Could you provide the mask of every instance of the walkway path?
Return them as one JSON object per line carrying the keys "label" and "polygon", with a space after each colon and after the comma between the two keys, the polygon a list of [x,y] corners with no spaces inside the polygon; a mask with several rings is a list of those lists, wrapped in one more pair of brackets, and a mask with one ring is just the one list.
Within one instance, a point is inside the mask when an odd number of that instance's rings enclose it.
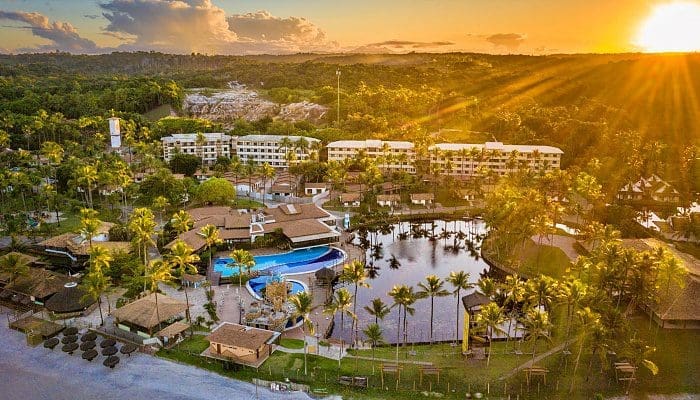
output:
{"label": "walkway path", "polygon": [[[330,345],[332,346],[318,346],[316,337],[306,336],[307,351],[313,346],[313,351],[311,351],[307,354],[312,354],[334,360],[338,360],[340,352],[340,358],[350,357],[347,353],[346,349],[342,349],[342,354],[340,346]],[[305,349],[292,349],[279,346],[277,350],[287,353],[298,354],[303,354]]]}
{"label": "walkway path", "polygon": [[[352,359],[380,362],[387,364],[396,364],[396,359],[375,358],[364,356],[358,356],[348,355],[347,358]],[[403,360],[399,359],[398,362],[400,364],[407,364],[427,366],[433,366],[432,362],[412,360]]]}
{"label": "walkway path", "polygon": [[564,349],[565,346],[572,344],[575,340],[571,338],[568,342],[564,342],[537,356],[533,359],[528,360],[528,361],[515,368],[506,374],[500,377],[499,380],[503,380],[507,379],[516,374],[525,368],[529,367],[554,354]]}

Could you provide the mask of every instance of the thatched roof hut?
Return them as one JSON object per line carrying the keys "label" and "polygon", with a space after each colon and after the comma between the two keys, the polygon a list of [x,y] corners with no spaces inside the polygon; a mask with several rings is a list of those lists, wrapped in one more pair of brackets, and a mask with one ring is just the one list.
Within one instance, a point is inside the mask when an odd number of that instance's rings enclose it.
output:
{"label": "thatched roof hut", "polygon": [[79,313],[84,311],[94,304],[95,300],[85,296],[85,292],[78,286],[77,282],[67,282],[63,288],[47,300],[45,307],[50,311],[57,314],[64,314]]}
{"label": "thatched roof hut", "polygon": [[147,332],[151,334],[155,331],[160,330],[161,325],[165,322],[178,317],[187,310],[187,303],[162,294],[157,296],[157,309],[155,293],[149,295],[121,307],[112,311],[112,316],[116,319],[119,324],[125,325],[135,330]]}

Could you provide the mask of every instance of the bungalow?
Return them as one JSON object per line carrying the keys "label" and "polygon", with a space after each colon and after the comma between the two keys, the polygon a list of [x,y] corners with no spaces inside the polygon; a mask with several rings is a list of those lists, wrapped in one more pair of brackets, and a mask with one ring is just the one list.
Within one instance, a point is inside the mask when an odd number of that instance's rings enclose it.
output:
{"label": "bungalow", "polygon": [[618,201],[625,203],[651,203],[671,205],[680,203],[680,193],[671,185],[656,175],[652,175],[647,178],[642,177],[636,182],[630,182],[625,185],[618,191],[617,196]]}
{"label": "bungalow", "polygon": [[40,268],[31,268],[28,274],[17,277],[13,282],[9,282],[9,276],[5,274],[0,275],[0,281],[6,282],[0,294],[0,299],[7,304],[12,304],[25,306],[38,305],[43,305],[48,301],[50,297],[62,290],[67,283],[75,281],[73,278]]}
{"label": "bungalow", "polygon": [[313,196],[319,194],[325,193],[328,189],[328,185],[326,183],[322,182],[307,182],[304,187],[304,191],[305,195],[309,196]]}
{"label": "bungalow", "polygon": [[475,200],[477,196],[477,192],[475,190],[468,188],[464,189],[459,190],[459,195],[462,200],[473,201]]}
{"label": "bungalow", "polygon": [[360,205],[360,201],[361,197],[360,193],[352,192],[350,193],[344,193],[340,194],[339,199],[341,204],[346,207],[359,207]]}
{"label": "bungalow", "polygon": [[432,193],[414,193],[409,196],[413,205],[421,205],[425,206],[433,204],[434,196]]}
{"label": "bungalow", "polygon": [[286,197],[293,196],[295,191],[293,187],[288,183],[275,183],[269,188],[269,193],[275,196]]}
{"label": "bungalow", "polygon": [[163,328],[171,323],[184,318],[186,312],[188,311],[186,303],[162,294],[158,296],[156,303],[155,294],[150,294],[146,296],[113,310],[111,314],[115,320],[115,325],[120,329],[130,332],[147,339],[152,337]]}
{"label": "bungalow", "polygon": [[399,205],[400,203],[400,196],[395,194],[379,194],[381,195],[377,195],[376,200],[378,205],[382,207],[395,207]]}
{"label": "bungalow", "polygon": [[274,349],[274,344],[280,335],[278,332],[257,328],[245,326],[228,322],[224,322],[215,329],[206,337],[210,344],[208,348],[203,355],[210,358],[228,361],[257,368],[271,355]]}
{"label": "bungalow", "polygon": [[700,329],[700,276],[689,274],[685,279],[685,283],[682,287],[674,283],[671,285],[670,289],[662,288],[660,294],[658,303],[650,306],[642,306],[645,311],[650,314],[652,318],[661,328],[674,329]]}
{"label": "bungalow", "polygon": [[[38,246],[43,248],[46,253],[53,256],[66,257],[70,259],[73,265],[77,267],[82,267],[82,261],[87,259],[90,246],[90,241],[81,235],[73,233],[67,233],[49,238],[39,243]],[[112,253],[121,252],[127,253],[131,251],[131,242],[113,241],[109,241],[109,231],[114,224],[106,222],[102,222],[98,228],[96,235],[92,237],[92,246],[98,245],[103,247]]]}

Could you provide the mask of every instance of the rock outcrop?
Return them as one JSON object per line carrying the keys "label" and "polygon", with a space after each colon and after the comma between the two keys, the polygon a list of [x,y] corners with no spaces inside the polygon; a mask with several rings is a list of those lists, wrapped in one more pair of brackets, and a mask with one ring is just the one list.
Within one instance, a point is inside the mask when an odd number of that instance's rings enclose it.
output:
{"label": "rock outcrop", "polygon": [[191,93],[187,94],[184,100],[183,109],[186,113],[192,116],[219,122],[231,121],[238,118],[242,118],[249,121],[255,121],[265,117],[278,118],[292,122],[307,120],[314,123],[318,122],[326,115],[328,108],[324,106],[306,101],[281,105],[262,98],[255,92],[236,82],[229,82],[229,89],[208,93],[209,89],[193,89]]}

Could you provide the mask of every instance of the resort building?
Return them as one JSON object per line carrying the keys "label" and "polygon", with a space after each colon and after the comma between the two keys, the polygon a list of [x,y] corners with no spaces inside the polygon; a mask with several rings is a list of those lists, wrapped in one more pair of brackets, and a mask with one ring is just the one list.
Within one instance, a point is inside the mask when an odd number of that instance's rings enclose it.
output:
{"label": "resort building", "polygon": [[421,205],[425,206],[430,205],[433,203],[434,199],[434,195],[431,193],[412,193],[410,196],[411,203],[415,205]]}
{"label": "resort building", "polygon": [[396,194],[381,194],[376,197],[377,204],[382,207],[397,207],[400,203],[400,195]]}
{"label": "resort building", "polygon": [[219,157],[225,157],[230,158],[234,152],[235,140],[232,136],[221,133],[189,133],[187,134],[175,134],[161,138],[163,149],[163,157],[166,162],[170,161],[174,155],[178,153],[194,155],[202,159],[204,164],[210,165],[214,164]]}
{"label": "resort building", "polygon": [[482,170],[491,171],[499,177],[521,168],[529,168],[535,170],[552,170],[561,168],[561,157],[563,153],[559,148],[549,146],[529,145],[507,145],[500,142],[487,142],[483,144],[441,143],[430,147],[429,152],[431,170],[437,170],[442,175],[447,175],[464,177],[475,176]]}
{"label": "resort building", "polygon": [[307,182],[304,186],[305,195],[309,196],[313,196],[315,195],[324,193],[328,191],[328,186],[326,183],[322,182]]}
{"label": "resort building", "polygon": [[[70,260],[69,267],[77,269],[82,269],[87,258],[90,246],[90,240],[79,234],[73,233],[67,233],[49,238],[39,243],[38,246],[44,249],[47,255],[57,258],[67,258]],[[93,245],[99,245],[113,253],[121,252],[128,253],[131,251],[131,243],[120,241],[109,241],[109,230],[115,224],[107,222],[102,222],[98,228],[96,233],[91,240]]]}
{"label": "resort building", "polygon": [[672,205],[676,205],[680,203],[680,193],[671,185],[656,175],[652,175],[647,178],[641,178],[636,182],[631,182],[623,186],[618,192],[616,197],[621,202],[626,203]]}
{"label": "resort building", "polygon": [[320,145],[320,141],[314,138],[299,136],[269,135],[248,135],[238,137],[235,141],[236,153],[242,162],[245,163],[251,160],[257,165],[261,165],[267,163],[271,166],[277,169],[286,169],[295,162],[299,162],[308,159],[311,153],[310,149],[314,146]]}
{"label": "resort building", "polygon": [[129,332],[135,336],[147,339],[155,336],[162,329],[168,326],[173,322],[183,319],[188,309],[186,303],[162,294],[155,298],[156,294],[150,294],[146,296],[113,310],[111,314],[115,320],[115,325],[124,332]]}
{"label": "resort building", "polygon": [[359,207],[361,203],[361,194],[357,192],[351,192],[347,193],[341,193],[339,196],[339,200],[341,204],[345,207]]}
{"label": "resort building", "polygon": [[[302,247],[311,245],[333,243],[339,240],[340,234],[335,228],[336,217],[314,204],[287,204],[276,207],[270,207],[251,212],[224,207],[205,207],[188,210],[194,221],[193,229],[178,236],[196,251],[203,249],[206,244],[204,238],[200,232],[202,227],[209,224],[216,226],[219,230],[220,238],[226,243],[230,245],[237,243],[252,243],[259,237],[270,234],[281,234],[287,239],[291,247]],[[175,243],[175,240],[164,247],[169,248]]]}
{"label": "resort building", "polygon": [[72,283],[76,279],[44,269],[31,267],[26,275],[22,275],[11,281],[9,274],[4,273],[0,274],[0,286],[2,286],[0,293],[0,303],[12,307],[17,307],[34,308],[38,306],[42,306],[54,295],[62,290],[66,284]]}
{"label": "resort building", "polygon": [[358,157],[366,157],[375,160],[379,169],[388,172],[404,171],[410,173],[415,173],[415,153],[413,143],[405,141],[357,140],[342,140],[329,143],[327,147],[329,161],[341,161]]}
{"label": "resort building", "polygon": [[257,368],[271,355],[274,349],[274,344],[280,335],[279,332],[272,331],[246,326],[228,322],[224,322],[215,329],[206,338],[210,343],[209,347],[204,354],[207,357],[224,360]]}

